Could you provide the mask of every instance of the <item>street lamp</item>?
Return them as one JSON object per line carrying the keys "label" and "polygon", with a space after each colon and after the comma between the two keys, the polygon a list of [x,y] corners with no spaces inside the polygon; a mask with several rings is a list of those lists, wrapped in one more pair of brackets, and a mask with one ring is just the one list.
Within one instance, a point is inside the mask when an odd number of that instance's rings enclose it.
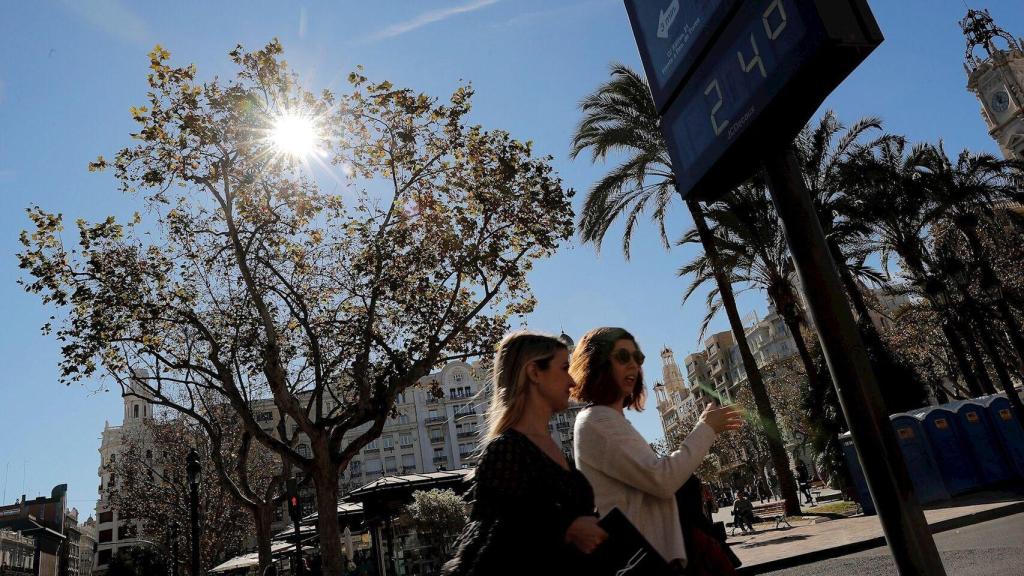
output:
{"label": "street lamp", "polygon": [[199,530],[199,520],[198,491],[201,468],[199,461],[199,456],[195,448],[191,448],[187,456],[187,464],[186,468],[190,492],[191,547],[191,570],[192,576],[200,576]]}

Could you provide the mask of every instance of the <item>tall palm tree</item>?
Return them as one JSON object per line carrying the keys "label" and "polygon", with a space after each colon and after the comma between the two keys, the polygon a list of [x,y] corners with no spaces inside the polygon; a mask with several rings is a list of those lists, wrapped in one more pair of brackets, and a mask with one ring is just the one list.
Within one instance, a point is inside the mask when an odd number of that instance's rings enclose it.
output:
{"label": "tall palm tree", "polygon": [[924,186],[925,165],[931,152],[926,144],[909,145],[904,137],[891,137],[871,150],[863,150],[845,166],[846,179],[851,183],[851,217],[869,223],[874,247],[881,255],[884,268],[888,271],[893,256],[898,257],[903,274],[918,293],[928,300],[932,308],[944,319],[943,330],[955,355],[965,346],[977,365],[975,370],[960,362],[961,373],[973,393],[991,390],[993,386],[986,370],[984,358],[970,331],[960,317],[951,313],[938,297],[942,284],[949,279],[934,273],[935,261],[929,246],[930,228],[935,222],[933,201]]}
{"label": "tall palm tree", "polygon": [[[954,161],[949,158],[941,141],[930,148],[925,161],[924,187],[933,202],[933,219],[948,220],[967,240],[973,260],[977,262],[984,291],[1000,292],[1000,282],[981,240],[979,230],[982,220],[995,220],[997,209],[1007,204],[1024,202],[1024,191],[1015,180],[1013,172],[1024,168],[1024,163],[1014,160],[1003,160],[989,154],[974,154],[964,149]],[[992,299],[1000,318],[1005,323],[1018,357],[1024,360],[1024,336],[1005,298],[997,297]]]}
{"label": "tall palm tree", "polygon": [[[578,224],[580,238],[599,248],[609,228],[620,218],[626,219],[621,248],[628,259],[633,230],[640,218],[647,210],[658,227],[663,244],[669,245],[663,217],[676,195],[676,181],[666,145],[660,130],[660,120],[647,83],[639,74],[624,65],[616,64],[611,67],[611,79],[581,101],[583,117],[572,139],[571,156],[575,158],[588,149],[593,162],[604,161],[613,153],[624,155],[624,160],[596,183],[587,194]],[[735,338],[754,398],[759,420],[766,432],[771,458],[789,514],[797,514],[800,509],[796,485],[761,373],[750,350],[736,305],[728,272],[720,263],[713,237],[704,217],[702,206],[697,201],[686,200],[699,237],[711,264],[719,292]]]}
{"label": "tall palm tree", "polygon": [[[785,236],[772,202],[763,185],[753,181],[736,189],[708,208],[707,215],[709,220],[715,223],[714,238],[723,262],[727,262],[733,276],[732,281],[747,284],[764,290],[793,337],[811,389],[818,387],[817,372],[802,331],[806,324],[791,277],[789,252]],[[713,279],[709,273],[712,269],[706,253],[699,255],[680,269],[679,275],[693,277],[684,295],[684,300],[689,298],[700,286]],[[709,301],[709,312],[702,326],[704,330],[720,305],[720,301]],[[694,242],[696,236],[691,232],[684,236],[682,243]]]}

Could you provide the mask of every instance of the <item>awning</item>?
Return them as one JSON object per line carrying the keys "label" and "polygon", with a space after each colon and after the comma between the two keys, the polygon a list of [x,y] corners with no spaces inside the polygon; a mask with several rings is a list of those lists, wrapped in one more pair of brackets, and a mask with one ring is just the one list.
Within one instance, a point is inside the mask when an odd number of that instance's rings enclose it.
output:
{"label": "awning", "polygon": [[[251,553],[233,558],[215,567],[208,572],[212,573],[217,573],[248,568],[258,566],[258,553]],[[271,547],[271,554],[276,556],[285,554],[294,550],[294,544],[279,542],[272,542]]]}

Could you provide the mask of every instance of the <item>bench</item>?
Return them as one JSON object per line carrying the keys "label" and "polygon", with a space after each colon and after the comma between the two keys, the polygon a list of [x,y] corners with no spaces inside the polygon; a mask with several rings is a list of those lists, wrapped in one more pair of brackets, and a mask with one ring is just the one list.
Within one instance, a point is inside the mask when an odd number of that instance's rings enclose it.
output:
{"label": "bench", "polygon": [[753,512],[756,520],[764,522],[774,520],[776,530],[783,524],[791,528],[793,527],[788,521],[785,509],[785,501],[779,501],[770,504],[755,506]]}

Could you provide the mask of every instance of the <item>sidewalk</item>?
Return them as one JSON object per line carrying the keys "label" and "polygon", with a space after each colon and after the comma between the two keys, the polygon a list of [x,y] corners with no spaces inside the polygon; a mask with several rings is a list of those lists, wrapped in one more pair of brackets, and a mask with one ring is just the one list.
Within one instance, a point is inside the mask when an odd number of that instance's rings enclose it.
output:
{"label": "sidewalk", "polygon": [[[821,516],[803,516],[789,519],[793,528],[774,529],[774,522],[766,524],[755,524],[756,533],[748,535],[738,533],[727,541],[743,563],[740,574],[755,574],[848,554],[886,544],[878,517],[859,515],[841,519],[831,519]],[[990,491],[973,494],[926,508],[925,515],[933,533],[944,531],[1024,511],[1024,494],[1004,491]],[[723,508],[715,515],[715,519],[731,521],[730,509]],[[804,513],[813,514],[816,507],[804,507]]]}

